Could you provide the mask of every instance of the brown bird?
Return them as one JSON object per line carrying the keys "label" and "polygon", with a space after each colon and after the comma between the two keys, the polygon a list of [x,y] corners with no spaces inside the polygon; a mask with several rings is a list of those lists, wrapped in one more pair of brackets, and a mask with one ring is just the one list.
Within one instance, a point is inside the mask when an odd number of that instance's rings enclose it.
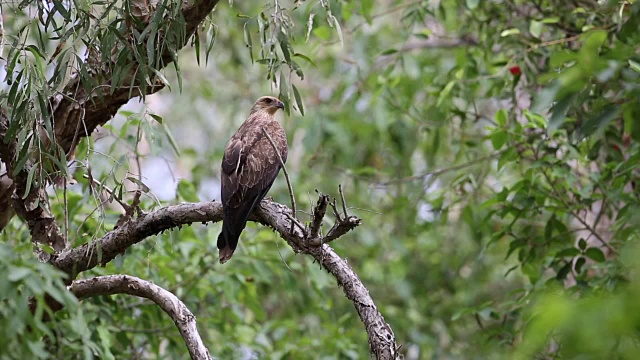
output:
{"label": "brown bird", "polygon": [[224,214],[222,229],[217,242],[220,263],[224,263],[231,258],[237,246],[240,235],[246,225],[247,219],[252,211],[266,195],[280,171],[281,164],[268,137],[264,134],[263,129],[267,132],[275,144],[284,164],[287,158],[288,148],[286,135],[282,126],[275,118],[275,113],[280,109],[284,109],[284,103],[275,97],[263,96],[256,101],[250,111],[249,116],[227,143],[225,150],[221,168],[221,194]]}

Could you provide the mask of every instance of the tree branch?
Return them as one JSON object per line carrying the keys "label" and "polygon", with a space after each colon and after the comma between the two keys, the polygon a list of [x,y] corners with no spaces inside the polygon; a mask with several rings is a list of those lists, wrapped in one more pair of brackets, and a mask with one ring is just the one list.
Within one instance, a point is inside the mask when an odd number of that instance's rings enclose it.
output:
{"label": "tree branch", "polygon": [[[55,140],[65,153],[71,156],[76,146],[82,137],[89,136],[97,127],[105,124],[115,115],[120,107],[125,104],[133,97],[152,94],[164,88],[164,84],[155,83],[146,87],[146,94],[141,94],[139,89],[131,91],[138,66],[130,66],[130,73],[122,75],[127,81],[114,90],[112,86],[112,77],[108,68],[100,59],[100,55],[91,47],[88,52],[87,67],[87,73],[93,75],[88,79],[81,79],[80,73],[74,73],[68,83],[60,93],[49,100],[51,105],[54,128]],[[217,4],[219,0],[199,0],[192,3],[184,2],[181,10],[185,23],[185,35],[182,43],[178,45],[176,51],[186,45],[187,41]],[[0,185],[0,204],[6,203],[15,189],[20,193],[18,188],[14,187],[11,181],[2,181]],[[13,215],[13,210],[7,207],[0,208],[0,231]],[[159,54],[165,59],[164,66],[170,64],[174,59],[168,54]],[[87,89],[84,84],[96,84],[92,89]],[[7,160],[2,159],[8,168]]]}
{"label": "tree branch", "polygon": [[187,346],[191,359],[202,360],[210,360],[211,357],[200,336],[196,324],[196,318],[181,300],[172,293],[150,282],[136,277],[125,275],[109,275],[95,277],[90,279],[76,280],[69,286],[69,290],[80,300],[96,296],[120,294],[127,294],[149,299],[159,306],[163,311],[167,313],[179,330]]}
{"label": "tree branch", "polygon": [[[271,227],[293,248],[294,252],[310,255],[336,278],[348,299],[352,301],[368,333],[370,349],[378,359],[393,359],[400,358],[394,334],[375,305],[367,290],[351,267],[327,244],[319,245],[304,236],[302,224],[291,229],[292,210],[284,205],[264,199],[258,208],[250,216],[249,220]],[[214,222],[221,221],[223,216],[222,205],[216,202],[203,202],[174,205],[153,211],[131,220],[97,240],[52,256],[51,264],[67,273],[73,280],[77,274],[101,264],[106,264],[129,247],[151,236],[172,228],[199,222]],[[353,216],[348,216],[354,228],[361,222]]]}

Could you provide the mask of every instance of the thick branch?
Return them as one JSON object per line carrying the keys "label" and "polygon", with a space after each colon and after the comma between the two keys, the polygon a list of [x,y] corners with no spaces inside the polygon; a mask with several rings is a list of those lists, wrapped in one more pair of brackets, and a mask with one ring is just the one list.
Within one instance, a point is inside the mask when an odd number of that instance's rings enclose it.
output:
{"label": "thick branch", "polygon": [[[302,225],[291,227],[292,211],[287,206],[264,199],[257,210],[251,215],[249,220],[271,227],[279,233],[296,252],[310,255],[335,277],[348,299],[352,301],[367,331],[371,350],[378,359],[394,359],[400,357],[394,334],[382,315],[377,309],[368,291],[346,261],[339,257],[328,244],[320,246],[304,237]],[[170,206],[151,212],[132,220],[93,242],[55,255],[51,262],[56,267],[68,273],[72,280],[79,273],[110,261],[118,254],[123,253],[128,247],[162,231],[172,228],[199,222],[214,222],[221,221],[223,215],[221,203],[213,202],[189,203]]]}
{"label": "thick branch", "polygon": [[209,360],[211,357],[200,336],[197,329],[195,317],[182,301],[172,293],[148,281],[143,280],[136,277],[125,275],[110,275],[106,276],[100,276],[89,279],[77,280],[72,283],[69,288],[80,300],[91,297],[118,294],[127,294],[149,299],[155,303],[170,316],[179,330],[187,346],[191,359],[204,360]]}
{"label": "thick branch", "polygon": [[75,278],[77,274],[93,268],[98,265],[103,265],[111,261],[119,254],[124,253],[126,249],[150,236],[155,235],[172,228],[197,222],[222,221],[222,205],[214,202],[204,202],[202,203],[173,205],[143,215],[108,233],[100,239],[63,252],[54,256],[51,261],[54,266],[69,274],[71,281]]}

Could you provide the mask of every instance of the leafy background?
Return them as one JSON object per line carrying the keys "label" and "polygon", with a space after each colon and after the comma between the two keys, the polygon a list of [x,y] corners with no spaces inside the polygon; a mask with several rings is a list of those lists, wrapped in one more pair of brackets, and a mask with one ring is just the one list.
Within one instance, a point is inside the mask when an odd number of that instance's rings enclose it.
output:
{"label": "leafy background", "polygon": [[[633,358],[638,351],[637,252],[639,198],[637,190],[639,159],[640,2],[634,1],[408,1],[221,3],[187,48],[176,54],[180,65],[162,70],[162,80],[171,86],[157,94],[129,102],[111,122],[78,147],[70,176],[77,181],[65,195],[60,187],[49,191],[58,221],[68,213],[68,233],[75,246],[97,238],[114,227],[121,209],[112,198],[130,201],[136,189],[142,189],[144,210],[182,201],[206,201],[219,198],[219,165],[225,144],[257,97],[272,93],[287,102],[287,112],[281,117],[290,141],[289,169],[299,209],[309,210],[316,190],[337,195],[338,183],[345,188],[349,210],[363,219],[364,225],[332,244],[360,276],[395,333],[407,359],[453,358]],[[255,224],[247,226],[237,253],[228,265],[218,266],[215,241],[221,225],[192,225],[145,240],[103,268],[94,269],[83,276],[122,273],[143,277],[176,293],[197,316],[199,329],[211,353],[220,358],[367,358],[367,335],[353,308],[331,277],[308,258],[297,256],[273,232]],[[15,218],[1,234],[0,281],[4,335],[0,337],[0,358],[186,358],[184,344],[168,316],[149,302],[124,296],[77,301],[63,290],[60,275],[32,257],[27,226]],[[3,105],[11,105],[14,122],[27,122],[38,101],[34,89],[50,95],[68,78],[64,65],[82,69],[82,37],[99,41],[104,50],[117,39],[107,24],[126,7],[121,3],[82,2],[68,12],[68,4],[53,0],[60,22],[67,16],[80,25],[92,8],[110,13],[84,33],[43,27],[32,14],[39,5],[4,4]],[[46,291],[63,301],[67,308],[46,325],[28,313],[25,300],[34,294],[41,304]],[[287,187],[282,176],[269,193],[277,202],[288,203]],[[90,164],[91,175],[110,190],[98,197],[85,178]],[[147,42],[138,53],[153,75],[159,60],[146,52]],[[154,24],[172,34],[179,32],[180,19],[163,22],[159,18]],[[56,31],[75,44],[56,56]],[[165,1],[167,17],[172,18],[178,2]]]}

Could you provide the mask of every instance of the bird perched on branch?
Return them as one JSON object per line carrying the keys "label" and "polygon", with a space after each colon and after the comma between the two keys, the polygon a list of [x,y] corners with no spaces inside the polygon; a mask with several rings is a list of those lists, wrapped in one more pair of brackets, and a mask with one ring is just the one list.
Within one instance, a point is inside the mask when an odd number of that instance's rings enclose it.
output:
{"label": "bird perched on branch", "polygon": [[[224,263],[231,258],[237,246],[240,235],[246,225],[249,215],[265,196],[272,185],[287,158],[288,150],[286,134],[280,123],[274,118],[278,109],[284,109],[284,103],[275,97],[263,96],[258,99],[251,108],[249,116],[227,143],[225,150],[221,168],[221,194],[224,214],[222,229],[217,242],[220,263]],[[265,135],[265,131],[269,134],[282,159],[281,163],[269,138]]]}

